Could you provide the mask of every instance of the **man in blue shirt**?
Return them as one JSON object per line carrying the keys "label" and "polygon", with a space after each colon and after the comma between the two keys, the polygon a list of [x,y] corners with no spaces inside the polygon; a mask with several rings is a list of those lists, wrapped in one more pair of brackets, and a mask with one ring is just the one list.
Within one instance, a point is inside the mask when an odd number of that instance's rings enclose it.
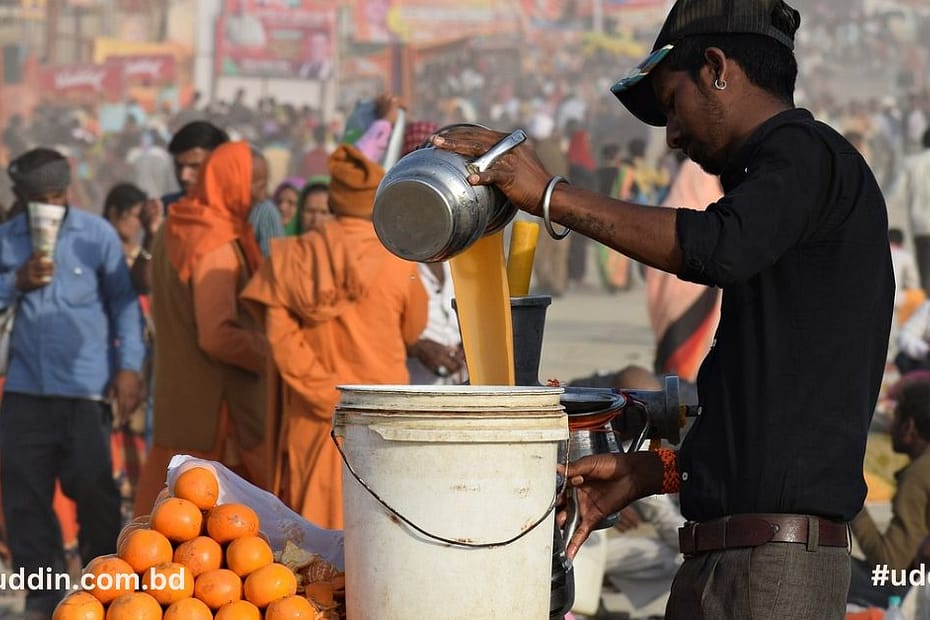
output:
{"label": "man in blue shirt", "polygon": [[[119,239],[111,226],[103,219],[66,206],[70,174],[68,161],[52,149],[36,148],[13,160],[8,170],[17,200],[16,215],[0,227],[0,309],[17,304],[11,342],[9,366],[0,411],[0,485],[13,562],[28,575],[48,568],[57,573],[65,570],[61,531],[51,504],[56,479],[60,481],[63,492],[76,501],[82,561],[113,552],[120,527],[120,498],[113,480],[110,447],[113,413],[120,417],[134,410],[140,400],[140,371],[144,356],[141,313]],[[32,201],[67,207],[52,257],[34,250],[26,206]],[[49,618],[61,592],[36,590],[27,593],[27,618]]]}

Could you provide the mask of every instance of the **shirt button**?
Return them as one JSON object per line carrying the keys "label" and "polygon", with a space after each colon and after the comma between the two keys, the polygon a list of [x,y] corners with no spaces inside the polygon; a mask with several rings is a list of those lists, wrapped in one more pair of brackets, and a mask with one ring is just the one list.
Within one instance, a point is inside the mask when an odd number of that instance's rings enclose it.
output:
{"label": "shirt button", "polygon": [[688,472],[682,472],[681,477],[682,481],[687,481],[689,477],[689,476]]}
{"label": "shirt button", "polygon": [[73,272],[77,275],[81,275],[83,272],[81,268],[80,267],[76,267]]}

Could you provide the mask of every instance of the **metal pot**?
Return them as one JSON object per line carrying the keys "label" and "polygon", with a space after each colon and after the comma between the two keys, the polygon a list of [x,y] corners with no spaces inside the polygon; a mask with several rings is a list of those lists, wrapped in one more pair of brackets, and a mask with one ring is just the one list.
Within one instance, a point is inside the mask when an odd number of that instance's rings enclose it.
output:
{"label": "metal pot", "polygon": [[456,153],[428,146],[415,150],[401,159],[387,172],[376,193],[373,215],[374,228],[383,245],[394,254],[407,260],[419,262],[437,262],[446,260],[466,249],[482,236],[501,230],[516,215],[517,208],[496,188],[489,186],[473,186],[466,180],[470,174],[483,171],[502,155],[525,141],[527,135],[521,130],[517,130],[499,142],[480,158],[469,160]]}

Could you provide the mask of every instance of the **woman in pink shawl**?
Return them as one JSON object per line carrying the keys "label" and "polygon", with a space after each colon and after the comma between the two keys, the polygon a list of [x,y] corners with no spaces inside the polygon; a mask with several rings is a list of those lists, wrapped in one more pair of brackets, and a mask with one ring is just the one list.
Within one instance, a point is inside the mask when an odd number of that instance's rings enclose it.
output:
{"label": "woman in pink shawl", "polygon": [[[656,340],[656,353],[654,368],[657,375],[674,374],[685,380],[693,382],[696,378],[698,370],[711,345],[719,318],[720,306],[720,294],[719,289],[686,282],[671,274],[649,268],[646,272],[647,306]],[[717,177],[707,174],[696,164],[689,160],[684,160],[662,206],[683,207],[702,210],[720,198],[723,192]]]}

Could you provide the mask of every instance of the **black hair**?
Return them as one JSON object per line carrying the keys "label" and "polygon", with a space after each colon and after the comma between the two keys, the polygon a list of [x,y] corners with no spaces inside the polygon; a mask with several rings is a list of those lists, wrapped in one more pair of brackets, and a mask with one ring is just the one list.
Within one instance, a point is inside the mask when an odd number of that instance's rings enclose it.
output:
{"label": "black hair", "polygon": [[56,150],[45,147],[36,147],[22,154],[11,162],[10,168],[16,169],[21,173],[27,174],[35,171],[51,163],[59,161],[66,161],[66,158]]}
{"label": "black hair", "polygon": [[309,195],[316,193],[329,191],[329,184],[321,181],[314,181],[305,185],[300,192],[298,204],[302,206]]}
{"label": "black hair", "polygon": [[54,149],[43,147],[36,147],[20,155],[11,161],[7,168],[7,173],[12,183],[12,190],[18,201],[27,200],[32,193],[42,193],[40,187],[48,188],[50,184],[57,189],[65,189],[70,183],[70,165],[66,157]]}
{"label": "black hair", "polygon": [[646,153],[646,142],[641,138],[634,138],[629,141],[627,147],[629,155],[632,158],[644,157]]}
{"label": "black hair", "polygon": [[110,209],[114,209],[117,215],[121,215],[128,211],[134,206],[145,201],[148,197],[142,190],[132,183],[119,183],[111,188],[105,199],[104,206],[104,217],[108,216]]}
{"label": "black hair", "polygon": [[193,121],[182,126],[173,136],[168,146],[168,151],[175,156],[195,148],[202,148],[208,151],[212,151],[224,143],[229,141],[229,136],[224,130],[206,121]]}
{"label": "black hair", "polygon": [[[750,82],[774,96],[780,101],[793,105],[798,69],[796,58],[789,48],[769,36],[757,34],[731,33],[688,36],[678,42],[669,54],[664,63],[673,71],[687,71],[693,79],[697,78],[700,70],[706,63],[704,53],[707,48],[718,47],[727,57],[740,65]],[[780,28],[790,34],[794,34],[792,29]]]}
{"label": "black hair", "polygon": [[899,245],[903,245],[904,240],[904,236],[902,230],[895,228],[889,228],[888,234],[889,242]]}
{"label": "black hair", "polygon": [[918,433],[923,440],[930,440],[930,380],[921,378],[908,382],[901,388],[897,398],[896,412],[901,420],[913,419]]}
{"label": "black hair", "polygon": [[612,161],[616,158],[620,151],[619,145],[612,143],[603,146],[601,150],[601,156],[603,161],[608,162]]}

